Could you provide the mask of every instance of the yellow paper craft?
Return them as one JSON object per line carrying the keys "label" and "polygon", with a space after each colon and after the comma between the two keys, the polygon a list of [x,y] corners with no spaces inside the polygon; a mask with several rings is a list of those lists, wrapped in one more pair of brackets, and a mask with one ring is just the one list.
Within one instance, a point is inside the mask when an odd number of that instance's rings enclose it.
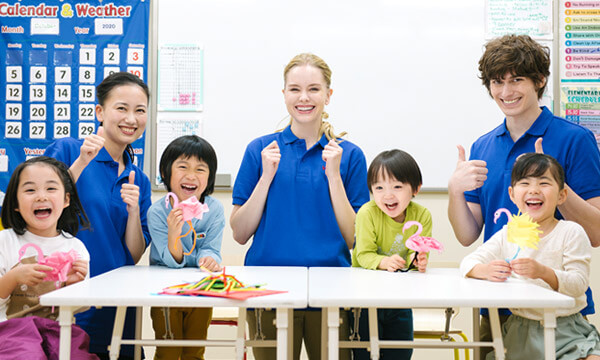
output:
{"label": "yellow paper craft", "polygon": [[516,215],[511,215],[511,220],[507,224],[507,240],[518,245],[521,248],[527,248],[538,249],[537,245],[540,240],[539,235],[542,231],[538,229],[539,224],[535,223],[527,213],[521,214],[520,212]]}

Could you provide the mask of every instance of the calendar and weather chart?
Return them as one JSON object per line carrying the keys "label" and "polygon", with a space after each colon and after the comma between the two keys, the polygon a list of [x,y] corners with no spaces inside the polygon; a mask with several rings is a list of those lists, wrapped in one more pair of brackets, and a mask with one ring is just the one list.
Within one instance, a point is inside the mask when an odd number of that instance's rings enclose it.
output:
{"label": "calendar and weather chart", "polygon": [[[98,123],[95,113],[96,99],[95,88],[105,77],[114,72],[125,71],[135,74],[147,82],[148,70],[148,40],[150,9],[150,0],[78,1],[38,0],[0,1],[0,202],[3,197],[11,174],[16,166],[30,157],[42,155],[46,147],[57,139],[65,137],[82,138],[97,131]],[[132,144],[138,166],[143,166],[144,136]]]}

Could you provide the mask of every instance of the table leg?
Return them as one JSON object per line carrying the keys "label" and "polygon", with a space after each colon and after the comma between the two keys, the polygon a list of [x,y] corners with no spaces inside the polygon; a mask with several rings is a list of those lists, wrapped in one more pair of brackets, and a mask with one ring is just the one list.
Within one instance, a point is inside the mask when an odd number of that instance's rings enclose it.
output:
{"label": "table leg", "polygon": [[237,332],[236,345],[235,344],[236,352],[236,360],[243,360],[246,351],[245,344],[245,336],[246,322],[247,308],[238,308]]}
{"label": "table leg", "polygon": [[371,359],[378,360],[379,358],[380,349],[379,348],[378,327],[377,308],[368,308],[369,326],[370,347]]}
{"label": "table leg", "polygon": [[491,329],[493,342],[493,346],[495,351],[495,356],[497,360],[501,360],[505,359],[505,354],[503,344],[501,331],[499,317],[497,308],[489,308],[490,325]]}
{"label": "table leg", "polygon": [[550,309],[546,308],[548,309],[544,309],[544,318],[543,322],[544,328],[544,339],[545,359],[547,360],[555,358],[556,349],[555,340],[556,316],[555,309]]}
{"label": "table leg", "polygon": [[[479,342],[480,340],[480,308],[473,308],[472,315],[473,342]],[[473,348],[474,360],[480,360],[480,348]]]}
{"label": "table leg", "polygon": [[[141,307],[136,307],[135,331],[135,339],[137,340],[141,340],[142,324],[143,308]],[[134,360],[141,360],[141,356],[142,350],[141,345],[135,345],[134,348]]]}
{"label": "table leg", "polygon": [[322,310],[321,319],[321,359],[325,360],[329,357],[327,357],[328,351],[328,334],[327,319],[328,313],[327,308],[323,308]]}
{"label": "table leg", "polygon": [[109,354],[111,360],[117,360],[119,355],[125,318],[126,312],[127,307],[117,307],[116,312],[114,324],[113,331]]}
{"label": "table leg", "polygon": [[73,308],[68,306],[60,306],[59,309],[59,315],[58,317],[60,329],[59,358],[61,360],[70,360],[71,354],[71,336],[73,313]]}
{"label": "table leg", "polygon": [[328,339],[328,360],[339,360],[339,324],[340,326],[339,307],[328,307],[327,310]]}
{"label": "table leg", "polygon": [[292,359],[293,355],[293,309],[276,308],[277,346],[277,359],[280,360]]}

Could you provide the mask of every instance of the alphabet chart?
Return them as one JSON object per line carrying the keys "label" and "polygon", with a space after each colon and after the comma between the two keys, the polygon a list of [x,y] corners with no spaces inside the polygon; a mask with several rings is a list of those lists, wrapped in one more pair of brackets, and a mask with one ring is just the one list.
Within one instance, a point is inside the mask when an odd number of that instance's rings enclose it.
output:
{"label": "alphabet chart", "polygon": [[[115,72],[126,71],[134,74],[147,81],[148,40],[150,9],[150,0],[83,0],[66,2],[61,0],[3,0],[0,4],[0,194],[5,190],[14,168],[29,157],[42,155],[47,145],[60,138],[67,137],[82,138],[96,132],[98,124],[95,113],[96,99],[95,87],[108,75]],[[144,151],[144,136],[132,144],[137,164],[142,167]]]}

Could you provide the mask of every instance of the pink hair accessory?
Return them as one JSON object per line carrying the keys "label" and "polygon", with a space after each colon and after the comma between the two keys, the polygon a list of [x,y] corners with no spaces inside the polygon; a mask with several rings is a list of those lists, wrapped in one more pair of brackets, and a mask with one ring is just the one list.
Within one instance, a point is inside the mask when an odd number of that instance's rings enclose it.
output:
{"label": "pink hair accessory", "polygon": [[[197,237],[196,231],[192,225],[191,220],[194,218],[202,219],[204,213],[209,211],[208,205],[199,202],[197,198],[193,196],[181,202],[180,203],[177,197],[173,192],[169,192],[165,199],[165,205],[168,210],[169,206],[169,198],[173,198],[173,209],[178,208],[182,209],[183,215],[183,220],[188,223],[190,230],[184,234],[179,236],[178,239],[187,236],[192,230],[194,235],[194,239],[193,244],[191,248],[188,253],[182,253],[185,255],[190,255],[193,251],[196,245]],[[177,242],[175,245],[175,249],[177,249]]]}
{"label": "pink hair accessory", "polygon": [[50,271],[46,271],[47,275],[43,280],[46,281],[55,281],[57,289],[60,285],[60,282],[64,282],[67,280],[68,272],[71,270],[73,262],[79,257],[75,250],[71,250],[67,252],[55,252],[50,255],[45,257],[41,249],[37,244],[29,243],[22,246],[19,251],[19,262],[26,253],[26,249],[30,247],[34,248],[37,252],[38,264],[48,266],[54,269]]}
{"label": "pink hair accessory", "polygon": [[443,246],[440,242],[435,239],[431,237],[420,236],[423,229],[422,224],[416,221],[409,221],[405,223],[403,228],[403,232],[409,228],[416,225],[418,228],[417,232],[411,236],[406,240],[405,245],[408,248],[416,252],[428,252],[432,250],[436,250],[440,252],[443,250]]}

